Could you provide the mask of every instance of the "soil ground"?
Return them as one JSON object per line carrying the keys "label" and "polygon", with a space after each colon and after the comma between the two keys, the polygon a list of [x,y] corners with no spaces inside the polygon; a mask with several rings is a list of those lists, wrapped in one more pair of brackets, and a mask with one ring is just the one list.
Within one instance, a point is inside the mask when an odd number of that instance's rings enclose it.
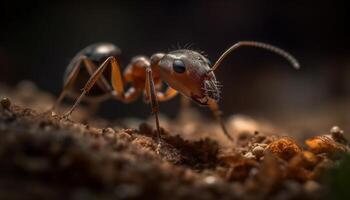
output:
{"label": "soil ground", "polygon": [[[194,111],[184,111],[179,119],[171,120],[161,117],[162,132],[161,147],[157,150],[157,139],[152,120],[141,122],[129,119],[114,121],[88,116],[88,110],[79,108],[70,119],[64,119],[60,115],[50,112],[45,112],[55,99],[50,95],[36,88],[29,82],[15,88],[0,87],[1,100],[0,113],[0,199],[172,199],[319,199],[329,194],[330,187],[323,181],[323,177],[341,161],[340,153],[349,153],[349,144],[340,128],[334,126],[328,134],[321,134],[302,140],[295,136],[287,134],[269,123],[258,121],[246,116],[237,116],[229,119],[227,123],[235,138],[234,144],[227,140],[215,122],[204,119]],[[136,123],[138,128],[121,128],[124,127],[135,127]]]}

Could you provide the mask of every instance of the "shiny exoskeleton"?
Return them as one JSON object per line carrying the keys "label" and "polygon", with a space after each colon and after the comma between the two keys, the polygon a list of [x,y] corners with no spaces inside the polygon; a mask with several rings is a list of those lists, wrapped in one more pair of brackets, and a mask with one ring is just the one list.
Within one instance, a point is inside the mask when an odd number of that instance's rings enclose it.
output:
{"label": "shiny exoskeleton", "polygon": [[[83,98],[95,101],[101,101],[107,98],[113,98],[125,103],[129,103],[135,100],[144,93],[145,100],[150,103],[152,107],[152,111],[156,118],[156,124],[159,143],[160,141],[160,129],[158,115],[158,101],[167,101],[174,97],[179,93],[191,99],[200,105],[207,106],[211,109],[218,120],[226,136],[231,140],[233,139],[225,128],[218,105],[220,97],[220,86],[215,76],[214,72],[228,54],[238,48],[245,46],[249,46],[261,48],[271,51],[280,55],[287,59],[295,68],[299,68],[299,64],[296,59],[287,52],[277,47],[265,43],[250,41],[242,41],[233,45],[223,53],[213,66],[207,58],[201,54],[195,51],[184,49],[173,51],[166,53],[156,53],[149,58],[145,56],[138,56],[133,58],[122,74],[120,68],[119,62],[120,50],[117,46],[109,43],[99,43],[88,46],[76,55],[68,66],[65,74],[63,90],[53,108],[54,109],[67,94],[74,94],[78,97],[72,108],[63,116],[68,117]],[[82,72],[90,77],[87,82],[83,85],[80,94],[76,92],[79,77],[82,77]],[[164,81],[168,86],[163,92],[160,89]],[[128,84],[128,89],[123,86]]]}
{"label": "shiny exoskeleton", "polygon": [[[74,98],[81,94],[81,88],[83,88],[89,78],[97,69],[107,58],[112,56],[118,60],[121,54],[121,50],[116,46],[112,44],[108,43],[96,43],[85,48],[80,51],[76,55],[71,61],[67,67],[63,79],[64,87],[65,89],[63,93]],[[108,92],[112,92],[112,88],[110,84],[106,79],[107,76],[110,76],[110,71],[106,70],[101,78],[97,82],[97,86],[93,87],[89,92],[84,99],[86,101],[98,102],[107,99],[109,96]],[[63,96],[60,97],[63,98]]]}

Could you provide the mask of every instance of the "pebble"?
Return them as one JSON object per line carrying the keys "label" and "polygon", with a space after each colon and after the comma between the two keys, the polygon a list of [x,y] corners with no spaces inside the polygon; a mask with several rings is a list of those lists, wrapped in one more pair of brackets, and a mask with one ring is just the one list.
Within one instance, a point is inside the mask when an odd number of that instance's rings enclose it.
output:
{"label": "pebble", "polygon": [[204,182],[207,184],[212,185],[210,184],[215,184],[217,182],[217,178],[214,176],[207,176],[206,178],[205,176]]}
{"label": "pebble", "polygon": [[256,159],[256,156],[254,155],[250,152],[249,152],[245,154],[244,157],[250,159]]}
{"label": "pebble", "polygon": [[5,97],[1,99],[1,106],[5,109],[9,109],[11,105],[11,102],[9,98]]}
{"label": "pebble", "polygon": [[264,148],[260,146],[257,146],[253,148],[252,152],[257,158],[258,156],[258,158],[263,156],[264,155],[264,151],[265,149]]}
{"label": "pebble", "polygon": [[333,126],[330,131],[332,138],[337,142],[344,143],[342,144],[347,144],[348,142],[348,140],[346,139],[344,135],[344,131],[337,126]]}
{"label": "pebble", "polygon": [[342,130],[337,126],[333,126],[330,131],[332,135],[335,134],[341,133],[342,135],[343,131],[344,130]]}

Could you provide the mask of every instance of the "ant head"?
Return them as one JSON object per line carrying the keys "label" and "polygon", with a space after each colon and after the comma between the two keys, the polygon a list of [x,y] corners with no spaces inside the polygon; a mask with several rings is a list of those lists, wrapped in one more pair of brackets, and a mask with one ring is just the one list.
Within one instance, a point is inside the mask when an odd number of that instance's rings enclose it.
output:
{"label": "ant head", "polygon": [[209,60],[199,53],[191,50],[184,50],[180,50],[172,51],[167,54],[157,53],[159,54],[154,54],[151,58],[151,65],[158,67],[160,74],[163,80],[171,87],[175,89],[184,95],[190,98],[201,105],[208,105],[210,100],[218,101],[220,97],[220,92],[219,88],[218,83],[214,74],[211,70],[211,65]]}
{"label": "ant head", "polygon": [[221,64],[224,59],[232,52],[241,47],[252,47],[264,49],[270,51],[283,57],[290,62],[295,69],[299,69],[300,65],[296,59],[289,53],[284,50],[272,45],[266,43],[251,41],[241,41],[236,43],[226,50],[218,59],[212,67],[209,60],[199,53],[194,51],[185,49],[172,51],[167,54],[158,53],[153,55],[151,58],[151,66],[154,68],[158,68],[162,79],[167,82],[170,86],[186,96],[191,98],[196,102],[202,105],[208,105],[210,101],[218,101],[220,97],[220,92],[218,83],[215,77],[214,72]]}

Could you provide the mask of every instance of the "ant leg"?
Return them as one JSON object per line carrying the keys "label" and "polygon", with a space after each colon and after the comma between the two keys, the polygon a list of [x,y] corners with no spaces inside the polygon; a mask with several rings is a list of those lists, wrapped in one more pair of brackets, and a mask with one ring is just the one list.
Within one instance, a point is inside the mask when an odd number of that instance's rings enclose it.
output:
{"label": "ant leg", "polygon": [[111,74],[111,79],[113,90],[114,90],[111,94],[114,99],[121,101],[124,103],[130,103],[134,101],[142,94],[143,90],[143,89],[136,88],[133,86],[129,87],[128,91],[124,91],[124,82],[128,83],[132,83],[133,82],[132,77],[132,72],[128,71],[124,72],[124,77],[122,77],[119,65],[116,61],[115,66],[116,67],[112,67]]}
{"label": "ant leg", "polygon": [[221,112],[218,105],[216,101],[211,100],[209,103],[209,106],[215,117],[218,121],[219,122],[222,129],[224,133],[229,140],[233,142],[234,140],[230,135],[228,132],[224,122],[221,116],[222,114],[222,110]]}
{"label": "ant leg", "polygon": [[162,102],[163,101],[167,101],[175,97],[178,93],[178,91],[170,87],[169,87],[163,92],[158,92],[160,91],[156,92],[156,94],[157,100]]}
{"label": "ant leg", "polygon": [[155,90],[155,88],[152,73],[152,71],[150,67],[147,67],[146,70],[146,84],[146,94],[148,98],[150,101],[152,109],[152,114],[156,115],[155,116],[157,132],[158,144],[157,152],[159,153],[158,151],[160,146],[161,140],[161,134],[160,130],[159,119],[158,115],[159,107]]}
{"label": "ant leg", "polygon": [[[111,77],[112,87],[107,81],[104,76],[102,76],[97,80],[97,84],[98,84],[105,88],[106,92],[110,92],[112,93],[107,95],[108,97],[112,97],[123,102],[124,103],[129,103],[137,99],[137,97],[141,94],[142,90],[137,90],[133,87],[130,87],[125,93],[124,89],[124,85],[121,73],[119,64],[118,63],[115,59],[111,59],[110,63],[111,63],[112,68],[111,73]],[[85,62],[88,67],[89,65],[91,69],[93,69],[92,73],[90,75],[92,76],[97,67],[89,60],[87,59],[83,61]],[[102,101],[98,99],[96,102]]]}
{"label": "ant leg", "polygon": [[[88,72],[91,77],[96,70],[97,70],[97,66],[89,59],[85,57],[83,60],[83,62],[85,65]],[[98,86],[106,92],[110,92],[112,89],[110,85],[107,80],[106,80],[104,76],[101,76],[97,82]]]}
{"label": "ant leg", "polygon": [[[74,104],[69,111],[64,114],[64,117],[69,117],[74,110],[79,104],[82,99],[89,91],[100,78],[101,78],[104,71],[107,67],[107,66],[111,66],[112,68],[112,85],[118,93],[118,91],[124,91],[122,81],[121,82],[121,83],[114,81],[114,77],[115,78],[121,77],[119,64],[113,56],[111,56],[106,59],[96,71],[95,71],[87,82],[82,90],[82,92],[78,98],[76,100]],[[118,85],[116,84],[119,83]]]}
{"label": "ant leg", "polygon": [[[170,87],[168,87],[164,92],[158,91],[156,91],[158,89],[155,89],[155,97],[156,95],[157,100],[161,102],[170,100],[171,99],[175,97],[178,93],[178,91]],[[149,102],[148,95],[148,96],[145,96],[145,102]]]}
{"label": "ant leg", "polygon": [[65,81],[63,88],[58,98],[53,105],[49,111],[51,111],[55,110],[64,98],[66,96],[67,92],[68,89],[71,84],[73,84],[77,77],[80,71],[80,70],[82,63],[83,58],[79,58],[78,61],[73,68],[72,72],[70,73]]}
{"label": "ant leg", "polygon": [[[79,73],[81,68],[83,67],[86,69],[90,76],[93,74],[96,69],[97,68],[95,64],[91,62],[92,61],[87,58],[88,57],[82,56],[79,59],[78,57],[78,61],[73,68],[73,70],[69,75],[66,80],[64,84],[63,89],[60,94],[58,98],[50,110],[51,111],[55,110],[67,94],[67,90],[68,91],[70,86],[73,84],[77,77]],[[105,79],[104,77],[101,77],[101,82],[98,82],[99,86],[105,91],[110,90],[111,87]]]}

